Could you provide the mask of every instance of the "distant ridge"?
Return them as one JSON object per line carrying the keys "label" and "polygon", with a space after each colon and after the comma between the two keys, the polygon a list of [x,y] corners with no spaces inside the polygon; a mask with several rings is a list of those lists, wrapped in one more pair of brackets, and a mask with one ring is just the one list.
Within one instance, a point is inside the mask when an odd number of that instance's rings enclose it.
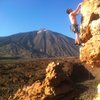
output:
{"label": "distant ridge", "polygon": [[13,57],[30,58],[35,57],[39,58],[42,57],[59,57],[64,56],[62,57],[67,56],[78,56],[79,54],[79,48],[74,45],[74,40],[71,38],[65,36],[59,33],[51,31],[51,30],[42,29],[40,30],[39,30],[31,32],[26,32],[20,33],[5,37],[0,37],[0,57]]}

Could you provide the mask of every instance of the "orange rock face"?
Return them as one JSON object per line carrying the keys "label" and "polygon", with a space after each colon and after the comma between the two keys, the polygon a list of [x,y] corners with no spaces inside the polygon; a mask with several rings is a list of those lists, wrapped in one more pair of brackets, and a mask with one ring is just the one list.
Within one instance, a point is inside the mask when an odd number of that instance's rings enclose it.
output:
{"label": "orange rock face", "polygon": [[85,62],[93,67],[96,66],[96,67],[100,67],[100,0],[87,0],[87,2],[83,2],[82,5],[81,12],[83,17],[82,19],[82,23],[80,27],[81,35],[80,37],[82,42],[85,43],[85,46],[80,48],[80,57],[81,61]]}
{"label": "orange rock face", "polygon": [[[16,100],[16,99],[21,100],[58,100],[58,98],[66,98],[66,100],[72,100],[72,98],[76,95],[73,95],[73,91],[74,89],[73,84],[69,77],[69,73],[71,73],[72,69],[71,65],[72,64],[68,63],[69,67],[68,65],[67,68],[68,75],[63,71],[63,67],[64,67],[62,63],[55,63],[53,62],[49,64],[46,69],[46,75],[44,80],[39,81],[39,80],[32,84],[33,85],[23,87],[23,88],[18,90],[13,97],[9,97],[9,100],[13,100],[11,99]],[[69,95],[70,92],[70,97]],[[72,96],[71,94],[72,92]]]}
{"label": "orange rock face", "polygon": [[[12,99],[15,100],[15,99],[22,100],[59,100],[56,98],[61,98],[65,96],[63,95],[68,96],[68,93],[72,92],[73,90],[73,86],[71,80],[70,80],[68,75],[63,71],[63,67],[64,67],[62,63],[55,63],[53,62],[51,63],[47,66],[45,79],[41,81],[39,81],[39,80],[34,83],[30,86],[26,86],[21,89],[18,90]],[[70,72],[71,74],[72,69],[71,71],[71,67],[68,67],[67,71],[68,73]],[[71,95],[70,98],[73,98]],[[11,98],[8,99],[11,100]],[[66,97],[68,98],[70,97]]]}

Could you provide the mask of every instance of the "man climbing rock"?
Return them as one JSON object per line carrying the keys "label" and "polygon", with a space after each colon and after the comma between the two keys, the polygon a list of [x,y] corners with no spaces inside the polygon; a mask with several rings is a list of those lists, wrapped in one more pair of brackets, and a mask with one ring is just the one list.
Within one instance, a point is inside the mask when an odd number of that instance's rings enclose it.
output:
{"label": "man climbing rock", "polygon": [[80,3],[77,8],[73,11],[73,10],[69,8],[70,9],[66,9],[68,10],[66,11],[69,16],[70,21],[72,25],[71,24],[71,29],[75,34],[75,45],[81,45],[80,36],[79,38],[80,33],[78,28],[78,24],[76,18],[76,17],[80,12],[81,7],[81,3]]}

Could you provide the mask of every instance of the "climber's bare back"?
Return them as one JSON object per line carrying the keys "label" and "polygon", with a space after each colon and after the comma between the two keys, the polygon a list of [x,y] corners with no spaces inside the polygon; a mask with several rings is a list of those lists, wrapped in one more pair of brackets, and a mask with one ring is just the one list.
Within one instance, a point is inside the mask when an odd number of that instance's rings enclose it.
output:
{"label": "climber's bare back", "polygon": [[76,16],[72,11],[69,15],[69,17],[71,24],[77,24],[76,17]]}

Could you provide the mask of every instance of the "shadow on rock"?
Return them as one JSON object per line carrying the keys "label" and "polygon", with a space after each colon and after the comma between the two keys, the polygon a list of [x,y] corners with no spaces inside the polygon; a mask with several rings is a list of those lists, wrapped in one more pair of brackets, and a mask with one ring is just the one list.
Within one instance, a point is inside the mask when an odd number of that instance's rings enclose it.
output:
{"label": "shadow on rock", "polygon": [[83,82],[87,80],[91,80],[95,78],[82,64],[78,63],[74,64],[73,65],[73,71],[71,75],[71,79],[75,82]]}

